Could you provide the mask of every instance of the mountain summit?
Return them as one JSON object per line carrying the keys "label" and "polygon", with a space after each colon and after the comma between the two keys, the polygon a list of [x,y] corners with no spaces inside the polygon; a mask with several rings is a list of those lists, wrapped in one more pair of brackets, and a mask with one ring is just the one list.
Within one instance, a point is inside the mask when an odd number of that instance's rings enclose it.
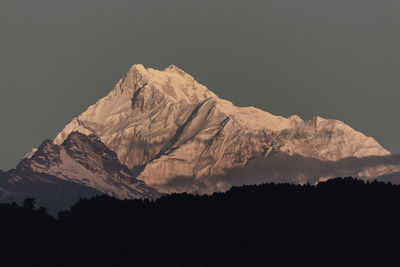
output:
{"label": "mountain summit", "polygon": [[111,92],[73,120],[55,138],[54,143],[60,146],[71,133],[77,131],[87,135],[94,134],[110,149],[116,153],[120,161],[133,171],[138,179],[157,187],[172,183],[178,178],[183,179],[188,178],[195,182],[203,177],[221,175],[228,169],[247,165],[250,160],[255,157],[267,158],[277,153],[281,153],[326,161],[335,161],[351,157],[359,158],[371,156],[383,156],[391,154],[372,138],[354,130],[343,122],[315,117],[309,121],[304,121],[297,115],[286,118],[277,116],[253,107],[237,107],[230,102],[220,98],[198,82],[190,75],[173,65],[161,71],[147,68],[142,65],[133,65],[127,74],[119,81]]}
{"label": "mountain summit", "polygon": [[105,194],[122,199],[142,198],[155,199],[161,196],[159,192],[133,177],[129,169],[119,162],[116,154],[105,146],[95,135],[87,135],[77,132],[72,132],[61,145],[54,144],[52,140],[46,140],[36,149],[19,163],[16,168],[5,172],[0,172],[0,201],[10,202],[14,201],[21,202],[26,198],[31,197],[36,199],[38,205],[47,207],[51,213],[56,214],[59,210],[68,208],[81,198]]}

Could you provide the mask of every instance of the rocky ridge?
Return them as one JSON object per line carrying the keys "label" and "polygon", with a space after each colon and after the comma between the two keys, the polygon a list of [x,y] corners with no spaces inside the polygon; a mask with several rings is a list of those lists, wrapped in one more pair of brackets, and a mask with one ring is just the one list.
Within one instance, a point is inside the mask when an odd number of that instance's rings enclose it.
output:
{"label": "rocky ridge", "polygon": [[141,198],[146,199],[155,199],[161,196],[159,192],[148,186],[142,181],[135,179],[128,168],[120,163],[115,153],[109,149],[94,135],[87,135],[77,132],[72,132],[61,145],[56,145],[50,140],[46,140],[36,149],[26,157],[13,169],[6,172],[0,172],[0,202],[10,202],[14,201],[20,203],[26,198],[34,198],[39,206],[45,206],[54,216],[60,210],[69,208],[80,198],[106,194],[121,199]]}
{"label": "rocky ridge", "polygon": [[128,168],[124,165],[120,163],[115,153],[109,149],[93,134],[88,136],[78,132],[72,132],[61,145],[57,145],[49,140],[44,141],[38,149],[30,158],[26,158],[19,163],[17,170],[24,172],[30,172],[50,175],[58,178],[70,181],[89,187],[94,188],[108,195],[122,199],[139,198],[158,198],[160,195],[157,191],[147,185],[142,181],[135,179]]}

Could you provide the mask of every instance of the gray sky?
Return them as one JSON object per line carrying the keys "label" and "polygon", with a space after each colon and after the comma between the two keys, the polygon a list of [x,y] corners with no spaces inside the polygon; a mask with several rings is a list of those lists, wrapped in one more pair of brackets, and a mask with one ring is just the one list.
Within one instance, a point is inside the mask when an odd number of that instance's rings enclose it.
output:
{"label": "gray sky", "polygon": [[260,1],[226,0],[107,0],[0,0],[0,168],[5,170],[13,167],[31,148],[39,145],[43,139],[52,138],[73,118],[110,91],[118,79],[135,63],[141,63],[148,67],[161,68],[174,64],[188,72],[218,95],[242,106],[252,105],[275,114],[286,116],[297,114],[308,120],[314,115],[339,119],[377,140],[392,152],[399,153],[400,75],[400,0],[271,0]]}

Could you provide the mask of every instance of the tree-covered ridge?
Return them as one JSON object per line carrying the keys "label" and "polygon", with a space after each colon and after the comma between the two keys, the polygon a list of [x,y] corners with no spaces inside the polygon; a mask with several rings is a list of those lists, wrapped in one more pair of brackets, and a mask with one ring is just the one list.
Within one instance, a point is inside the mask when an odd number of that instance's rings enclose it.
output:
{"label": "tree-covered ridge", "polygon": [[19,266],[233,266],[398,266],[399,260],[396,255],[400,248],[400,215],[399,211],[400,197],[400,187],[389,183],[375,182],[368,183],[350,178],[339,178],[315,185],[270,184],[236,187],[225,193],[215,193],[209,196],[182,194],[167,195],[156,201],[130,200],[123,201],[107,196],[102,196],[81,200],[68,211],[60,212],[57,219],[48,216],[43,209],[34,210],[28,199],[21,208],[13,204],[0,204],[0,233],[2,241],[1,258]]}

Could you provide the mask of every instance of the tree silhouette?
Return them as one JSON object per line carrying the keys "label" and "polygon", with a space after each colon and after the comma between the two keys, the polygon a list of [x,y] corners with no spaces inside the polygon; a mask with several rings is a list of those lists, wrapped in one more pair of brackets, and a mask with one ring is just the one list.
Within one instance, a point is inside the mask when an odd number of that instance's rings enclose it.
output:
{"label": "tree silhouette", "polygon": [[33,210],[35,206],[35,199],[33,198],[26,198],[24,201],[22,207],[28,209]]}
{"label": "tree silhouette", "polygon": [[69,210],[60,212],[57,219],[50,217],[43,208],[35,209],[33,199],[26,199],[21,207],[14,204],[0,204],[0,253],[2,266],[288,266],[399,266],[398,258],[400,235],[400,214],[398,210],[400,202],[400,186],[378,182],[366,183],[362,181],[348,178],[339,178],[315,185],[270,184],[236,187],[227,192],[208,195],[174,194],[165,196],[156,201],[142,200],[120,200],[107,196],[99,196],[89,199],[81,199]]}

